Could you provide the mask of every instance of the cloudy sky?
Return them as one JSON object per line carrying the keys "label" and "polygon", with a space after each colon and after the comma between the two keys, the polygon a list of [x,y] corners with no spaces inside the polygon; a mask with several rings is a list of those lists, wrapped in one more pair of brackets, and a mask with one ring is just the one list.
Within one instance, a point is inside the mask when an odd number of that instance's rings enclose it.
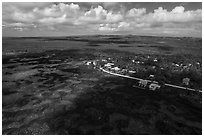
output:
{"label": "cloudy sky", "polygon": [[2,36],[57,36],[80,35],[105,34],[127,34],[146,35],[169,36],[181,36],[202,37],[202,3],[163,3],[159,2],[153,3],[141,3],[137,2],[133,3],[114,3],[116,2],[108,3],[91,3],[85,2],[79,3],[75,2],[71,3],[21,3],[10,3],[3,2],[2,7],[2,29],[3,27]]}

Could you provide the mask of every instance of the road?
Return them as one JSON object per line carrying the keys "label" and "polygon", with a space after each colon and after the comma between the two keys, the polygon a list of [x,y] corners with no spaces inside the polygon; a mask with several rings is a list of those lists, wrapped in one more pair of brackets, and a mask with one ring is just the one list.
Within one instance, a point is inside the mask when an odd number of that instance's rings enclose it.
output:
{"label": "road", "polygon": [[[104,69],[100,67],[100,71],[101,70],[106,73],[117,76],[131,79],[136,80],[140,80],[138,81],[143,80],[145,79],[142,79],[134,77],[124,75],[111,72]],[[193,91],[201,92],[202,94],[202,91],[200,90],[193,89],[185,87],[174,85],[165,83],[164,85],[167,86],[177,88],[186,90]],[[153,81],[147,80],[145,81],[151,82]]]}

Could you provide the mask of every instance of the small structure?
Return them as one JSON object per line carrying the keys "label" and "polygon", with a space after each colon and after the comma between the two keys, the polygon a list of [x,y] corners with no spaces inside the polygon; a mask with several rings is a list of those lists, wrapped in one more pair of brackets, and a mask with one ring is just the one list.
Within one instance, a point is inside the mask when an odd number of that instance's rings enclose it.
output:
{"label": "small structure", "polygon": [[119,71],[121,69],[118,67],[114,67],[114,70]]}
{"label": "small structure", "polygon": [[149,78],[153,79],[155,76],[153,75],[149,75]]}
{"label": "small structure", "polygon": [[160,88],[162,86],[159,86],[159,85],[155,83],[151,83],[149,86],[149,89],[155,91],[155,90]]}
{"label": "small structure", "polygon": [[87,65],[89,65],[93,62],[90,61],[89,60],[86,64]]}
{"label": "small structure", "polygon": [[148,82],[147,80],[140,80],[139,82],[139,86],[145,88],[147,86]]}
{"label": "small structure", "polygon": [[108,63],[103,66],[108,67],[110,67],[115,64],[112,63]]}
{"label": "small structure", "polygon": [[184,66],[183,69],[188,69],[188,66]]}
{"label": "small structure", "polygon": [[136,73],[136,71],[131,71],[130,69],[129,73]]}
{"label": "small structure", "polygon": [[154,60],[154,62],[157,62],[158,61],[156,57]]}
{"label": "small structure", "polygon": [[119,71],[121,69],[118,67],[115,67],[111,68],[111,70]]}
{"label": "small structure", "polygon": [[96,61],[93,61],[93,65],[96,66],[97,65]]}
{"label": "small structure", "polygon": [[188,78],[184,78],[183,80],[183,84],[187,86],[189,85],[190,79]]}

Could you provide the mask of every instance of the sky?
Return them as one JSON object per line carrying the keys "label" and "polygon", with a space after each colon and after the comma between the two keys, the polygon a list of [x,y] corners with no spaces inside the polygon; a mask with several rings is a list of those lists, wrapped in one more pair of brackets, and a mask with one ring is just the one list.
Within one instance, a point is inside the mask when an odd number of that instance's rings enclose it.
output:
{"label": "sky", "polygon": [[202,2],[192,2],[190,3],[186,2],[180,3],[182,2],[117,2],[72,2],[62,3],[44,2],[40,3],[34,2],[20,2],[16,3],[12,2],[2,2],[2,35],[5,37],[19,37],[54,36],[86,35],[140,35],[163,36],[192,37],[202,37]]}

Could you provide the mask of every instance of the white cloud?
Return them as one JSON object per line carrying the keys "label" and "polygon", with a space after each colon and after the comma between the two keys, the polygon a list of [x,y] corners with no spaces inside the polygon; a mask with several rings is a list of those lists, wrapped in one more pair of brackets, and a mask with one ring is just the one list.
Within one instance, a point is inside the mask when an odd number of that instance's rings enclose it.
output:
{"label": "white cloud", "polygon": [[183,6],[177,6],[179,7],[175,7],[172,11],[172,13],[183,13],[185,9]]}
{"label": "white cloud", "polygon": [[123,19],[123,15],[119,13],[113,13],[112,11],[108,11],[101,6],[99,6],[95,8],[91,8],[90,10],[85,12],[84,15],[84,16],[79,17],[79,20],[86,22],[93,23],[100,23],[104,22],[102,23],[112,22],[112,23],[121,21]]}
{"label": "white cloud", "polygon": [[108,24],[100,24],[99,29],[97,30],[102,31],[117,31],[118,25],[116,24],[112,24],[106,23]]}
{"label": "white cloud", "polygon": [[143,15],[146,14],[146,9],[144,8],[139,8],[141,9],[132,8],[134,9],[130,9],[127,14],[127,17],[138,17]]}
{"label": "white cloud", "polygon": [[107,16],[107,11],[105,9],[104,10],[102,6],[98,6],[97,8],[93,8],[86,12],[85,12],[84,16],[87,17],[89,17],[99,19],[105,19],[106,14]]}
{"label": "white cloud", "polygon": [[130,24],[126,22],[120,22],[118,26],[120,28],[126,28],[130,26]]}
{"label": "white cloud", "polygon": [[18,12],[14,12],[12,16],[13,20],[23,22],[29,22],[29,23],[34,21],[35,20],[35,16],[31,13],[26,13],[20,12],[16,11]]}
{"label": "white cloud", "polygon": [[[104,3],[96,7],[92,7],[88,9],[81,8],[78,4],[70,4],[60,3],[56,4],[50,3],[3,3],[3,15],[2,19],[4,28],[13,28],[22,31],[28,28],[44,27],[46,25],[50,25],[49,28],[54,29],[70,26],[75,26],[75,28],[86,28],[88,25],[91,31],[99,30],[100,31],[116,31],[127,30],[136,31],[140,29],[152,31],[158,28],[162,29],[164,33],[170,32],[171,27],[180,31],[191,28],[191,30],[200,31],[202,27],[202,11],[201,9],[186,11],[183,6],[178,6],[169,11],[163,7],[159,7],[153,10],[153,12],[147,13],[146,8],[132,8],[125,12],[124,8],[119,11],[114,11],[110,10],[104,8],[117,5],[117,3]],[[90,27],[91,25],[94,27]]]}
{"label": "white cloud", "polygon": [[47,17],[56,17],[66,14],[68,16],[76,16],[76,15],[80,10],[80,9],[79,5],[71,3],[70,5],[68,4],[60,3],[57,5],[54,4],[48,7],[46,7],[43,9],[39,9],[38,7],[33,9],[34,14],[35,14]]}
{"label": "white cloud", "polygon": [[150,13],[146,15],[148,16],[144,16],[144,21],[147,20],[145,21],[152,22],[181,22],[179,23],[190,22],[201,21],[202,19],[202,10],[199,9],[194,11],[184,11],[184,7],[180,6],[179,7],[175,7],[172,11],[168,12],[167,10],[162,8],[162,7],[157,8],[159,9],[155,9],[153,13]]}
{"label": "white cloud", "polygon": [[123,18],[123,17],[120,13],[116,14],[114,14],[111,12],[109,12],[106,17],[106,20],[109,22],[117,22],[122,20]]}
{"label": "white cloud", "polygon": [[66,14],[62,15],[64,16],[58,17],[52,17],[44,18],[39,20],[39,23],[50,24],[55,24],[62,23],[66,22]]}

